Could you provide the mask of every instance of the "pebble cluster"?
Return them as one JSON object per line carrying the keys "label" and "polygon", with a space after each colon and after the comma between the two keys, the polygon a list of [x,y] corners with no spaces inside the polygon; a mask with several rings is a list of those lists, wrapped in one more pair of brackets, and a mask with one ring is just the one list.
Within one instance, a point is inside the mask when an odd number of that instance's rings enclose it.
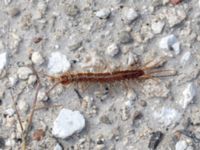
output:
{"label": "pebble cluster", "polygon": [[[32,127],[28,134],[30,139],[27,145],[29,149],[47,149],[62,150],[66,149],[83,150],[93,149],[98,150],[110,150],[133,149],[138,150],[153,149],[198,150],[200,141],[199,113],[200,103],[198,90],[200,83],[199,70],[200,54],[199,50],[200,34],[199,18],[200,0],[189,1],[177,0],[150,0],[140,1],[124,0],[96,1],[90,0],[84,1],[66,0],[23,1],[2,0],[0,8],[0,113],[0,149],[21,149],[21,131],[18,116],[19,111],[24,128],[34,100],[37,81],[42,83],[37,96],[37,107],[33,119]],[[158,76],[146,80],[128,81],[128,84],[119,82],[113,85],[84,84],[72,85],[64,87],[60,85],[56,86],[47,96],[47,91],[53,84],[47,77],[69,72],[101,72],[134,68],[137,62],[141,62],[147,68],[158,67]],[[159,75],[168,70],[177,70],[173,75]]]}

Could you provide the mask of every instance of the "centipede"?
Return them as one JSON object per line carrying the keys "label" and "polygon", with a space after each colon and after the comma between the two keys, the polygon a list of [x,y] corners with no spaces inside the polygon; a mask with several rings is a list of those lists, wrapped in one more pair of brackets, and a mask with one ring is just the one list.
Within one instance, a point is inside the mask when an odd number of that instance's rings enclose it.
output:
{"label": "centipede", "polygon": [[172,72],[169,74],[174,74],[174,70],[159,70],[151,69],[154,67],[137,67],[137,68],[122,70],[113,71],[109,72],[85,72],[73,73],[67,72],[62,74],[58,76],[50,76],[51,80],[51,81],[62,84],[63,85],[67,85],[73,83],[110,83],[122,81],[133,80],[137,80],[154,78],[154,74],[164,72]]}

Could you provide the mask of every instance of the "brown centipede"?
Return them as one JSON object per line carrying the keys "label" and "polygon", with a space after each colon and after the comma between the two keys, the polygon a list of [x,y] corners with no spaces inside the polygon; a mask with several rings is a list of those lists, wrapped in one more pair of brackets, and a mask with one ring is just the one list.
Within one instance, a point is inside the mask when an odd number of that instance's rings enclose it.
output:
{"label": "brown centipede", "polygon": [[[154,67],[140,67],[142,68],[127,69],[127,70],[108,72],[94,72],[96,73],[90,72],[72,73],[65,73],[59,76],[50,76],[51,80],[61,84],[63,85],[67,85],[71,83],[111,83],[119,81],[132,80],[145,79],[154,78],[153,74],[161,72],[169,71],[173,71],[171,70],[150,70]],[[173,72],[172,74],[174,74],[174,69]],[[165,75],[160,75],[163,76],[167,76]]]}

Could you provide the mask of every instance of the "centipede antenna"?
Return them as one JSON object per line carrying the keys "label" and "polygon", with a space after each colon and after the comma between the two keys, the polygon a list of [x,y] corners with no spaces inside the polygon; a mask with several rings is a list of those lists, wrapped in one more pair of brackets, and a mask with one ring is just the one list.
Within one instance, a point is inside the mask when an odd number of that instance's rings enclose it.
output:
{"label": "centipede antenna", "polygon": [[[153,71],[149,71],[148,74],[151,74],[152,76],[155,76],[154,74],[157,74],[156,77],[166,77],[166,76],[172,76],[172,75],[176,75],[176,71],[175,70],[166,69],[166,70],[153,70]],[[162,73],[168,73],[168,74],[162,74]],[[161,74],[157,74],[157,73],[161,73]]]}

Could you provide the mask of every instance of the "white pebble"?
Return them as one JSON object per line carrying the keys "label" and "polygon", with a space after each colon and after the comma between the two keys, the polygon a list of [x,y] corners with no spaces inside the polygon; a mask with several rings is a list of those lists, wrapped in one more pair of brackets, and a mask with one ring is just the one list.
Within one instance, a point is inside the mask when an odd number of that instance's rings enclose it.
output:
{"label": "white pebble", "polygon": [[37,99],[39,100],[37,101],[44,101],[48,100],[48,98],[46,92],[44,90],[40,90],[38,93]]}
{"label": "white pebble", "polygon": [[5,145],[8,147],[13,147],[15,144],[16,143],[14,139],[9,138],[9,139],[6,140]]}
{"label": "white pebble", "polygon": [[155,119],[159,122],[158,123],[162,124],[167,127],[168,126],[169,126],[175,123],[180,119],[181,115],[179,112],[172,108],[163,107],[161,110],[158,110],[153,114]]}
{"label": "white pebble", "polygon": [[128,90],[127,97],[128,100],[134,101],[135,100],[137,96],[135,92],[132,90]]}
{"label": "white pebble", "polygon": [[192,103],[192,101],[196,94],[196,91],[193,83],[189,83],[186,87],[183,92],[183,99],[181,99],[180,104],[183,108],[186,108],[188,104]]}
{"label": "white pebble", "polygon": [[104,19],[108,18],[111,12],[110,9],[104,8],[96,12],[96,16],[100,18]]}
{"label": "white pebble", "polygon": [[178,55],[180,52],[180,42],[178,42],[174,43],[173,45],[171,45],[173,50],[174,50],[176,55]]}
{"label": "white pebble", "polygon": [[28,83],[29,85],[33,84],[37,81],[37,77],[34,75],[30,75],[28,79]]}
{"label": "white pebble", "polygon": [[129,100],[124,102],[125,107],[130,108],[133,106],[133,101]]}
{"label": "white pebble", "polygon": [[189,52],[185,52],[182,57],[180,61],[182,66],[185,66],[188,62],[189,64],[189,60],[190,61],[192,57],[191,52],[187,51]]}
{"label": "white pebble", "polygon": [[18,102],[18,106],[19,110],[23,112],[23,113],[27,113],[29,109],[29,103],[28,105],[27,101],[23,100],[21,100]]}
{"label": "white pebble", "polygon": [[3,53],[1,53],[0,56],[0,72],[4,69],[7,63],[7,53],[5,52]]}
{"label": "white pebble", "polygon": [[124,14],[125,12],[125,17],[128,22],[129,23],[130,23],[135,20],[138,16],[138,14],[135,9],[131,8],[125,9],[125,10]]}
{"label": "white pebble", "polygon": [[5,110],[5,114],[7,114],[9,116],[13,116],[15,112],[15,110],[11,108]]}
{"label": "white pebble", "polygon": [[42,56],[39,52],[33,52],[31,58],[32,62],[37,65],[41,65],[44,61],[43,57]]}
{"label": "white pebble", "polygon": [[0,40],[0,50],[4,49],[4,46],[3,41]]}
{"label": "white pebble", "polygon": [[170,50],[172,48],[174,51],[176,55],[180,53],[180,44],[175,36],[176,35],[170,34],[172,35],[169,35],[165,37],[162,38],[159,43],[159,47],[162,49],[165,49]]}
{"label": "white pebble", "polygon": [[111,45],[107,47],[106,53],[107,55],[112,57],[116,56],[119,52],[119,47],[117,46],[118,45],[114,43],[112,44]]}
{"label": "white pebble", "polygon": [[154,21],[153,23],[152,21],[151,27],[152,31],[156,34],[157,34],[161,33],[165,24],[164,22],[160,21]]}
{"label": "white pebble", "polygon": [[9,86],[13,87],[14,86],[15,86],[18,80],[18,79],[17,75],[12,75],[14,76],[10,76],[9,79]]}
{"label": "white pebble", "polygon": [[78,111],[74,111],[67,109],[62,109],[59,114],[55,121],[54,122],[52,132],[53,135],[59,138],[65,139],[66,138],[72,135],[77,132],[80,132],[85,126],[85,120],[82,114]]}
{"label": "white pebble", "polygon": [[54,150],[63,150],[63,149],[60,144],[57,143],[55,147],[54,146]]}
{"label": "white pebble", "polygon": [[187,145],[186,141],[180,140],[182,141],[179,141],[176,143],[175,150],[186,150],[187,149]]}
{"label": "white pebble", "polygon": [[200,6],[200,0],[199,0],[198,5],[199,3],[199,8]]}
{"label": "white pebble", "polygon": [[71,66],[70,62],[69,61],[65,55],[59,52],[53,52],[49,58],[48,66],[49,72],[49,73],[54,74],[64,72],[69,70]]}
{"label": "white pebble", "polygon": [[24,80],[28,79],[29,75],[30,75],[32,74],[32,70],[30,68],[26,67],[20,67],[17,72],[19,78],[23,80]]}
{"label": "white pebble", "polygon": [[187,14],[184,9],[180,9],[182,8],[178,9],[173,7],[169,9],[167,9],[167,11],[165,13],[166,17],[170,27],[172,27],[180,23],[185,20],[185,19],[187,16]]}
{"label": "white pebble", "polygon": [[5,5],[9,5],[12,1],[13,0],[4,0]]}

